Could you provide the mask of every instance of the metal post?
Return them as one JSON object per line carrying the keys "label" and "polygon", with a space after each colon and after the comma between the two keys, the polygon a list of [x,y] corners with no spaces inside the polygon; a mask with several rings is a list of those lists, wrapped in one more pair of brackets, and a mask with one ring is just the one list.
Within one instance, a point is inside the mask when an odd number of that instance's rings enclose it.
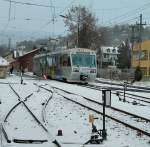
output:
{"label": "metal post", "polygon": [[103,106],[103,127],[102,134],[102,138],[105,140],[107,136],[105,126],[105,113],[106,99],[106,90],[102,90]]}
{"label": "metal post", "polygon": [[78,19],[77,26],[77,49],[79,46],[79,21]]}
{"label": "metal post", "polygon": [[80,28],[79,24],[80,26],[80,8],[78,11],[78,16],[77,20],[78,18],[77,23],[77,47],[79,47],[79,40],[80,30],[79,26]]}
{"label": "metal post", "polygon": [[139,34],[138,38],[139,48],[139,60],[138,58],[139,62],[138,60],[138,66],[140,67],[141,62],[141,58],[142,44],[142,40],[143,30],[143,26],[147,24],[145,23],[143,23],[142,14],[140,14],[140,23],[136,23],[137,26],[138,24]]}
{"label": "metal post", "polygon": [[23,84],[22,71],[21,73],[21,84]]}
{"label": "metal post", "polygon": [[126,101],[125,96],[126,92],[127,84],[128,83],[124,82],[124,97],[123,102],[125,102]]}
{"label": "metal post", "polygon": [[21,76],[20,74],[21,78],[21,84],[23,84],[23,79],[22,74],[23,76],[23,70],[21,66],[21,72],[20,70],[21,74],[20,72]]}

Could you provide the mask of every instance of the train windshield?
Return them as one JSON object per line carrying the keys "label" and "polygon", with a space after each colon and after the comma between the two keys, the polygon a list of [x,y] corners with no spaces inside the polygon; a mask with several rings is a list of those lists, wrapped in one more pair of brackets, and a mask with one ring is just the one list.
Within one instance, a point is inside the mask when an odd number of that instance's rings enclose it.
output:
{"label": "train windshield", "polygon": [[76,54],[72,54],[72,62],[73,66],[77,66],[90,67],[96,67],[96,56],[94,55],[92,55],[84,53],[78,53]]}

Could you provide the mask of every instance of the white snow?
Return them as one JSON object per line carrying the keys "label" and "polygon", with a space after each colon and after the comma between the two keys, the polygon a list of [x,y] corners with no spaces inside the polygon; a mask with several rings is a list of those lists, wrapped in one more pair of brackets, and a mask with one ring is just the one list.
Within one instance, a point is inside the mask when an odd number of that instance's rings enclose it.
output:
{"label": "white snow", "polygon": [[[0,101],[2,102],[0,105],[0,123],[2,123],[6,115],[9,111],[18,101],[17,97],[6,83],[11,83],[12,87],[16,90],[21,97],[21,100],[24,101],[27,96],[33,93],[25,102],[26,104],[40,121],[48,130],[48,133],[42,129],[42,128],[34,119],[24,106],[23,104],[18,105],[18,107],[11,113],[6,122],[5,126],[10,135],[13,140],[14,138],[21,139],[45,139],[49,141],[42,144],[22,144],[12,143],[8,144],[2,134],[2,143],[4,146],[21,147],[35,147],[56,147],[52,142],[55,138],[60,142],[62,147],[81,147],[85,146],[90,147],[99,147],[97,146],[106,147],[148,147],[150,144],[150,138],[144,135],[140,136],[137,136],[137,132],[130,129],[110,119],[106,118],[106,127],[108,136],[106,141],[99,145],[91,145],[93,144],[83,145],[83,144],[90,139],[91,133],[91,123],[89,123],[89,114],[92,114],[99,119],[94,121],[97,129],[102,129],[102,116],[96,113],[76,104],[65,99],[61,96],[62,94],[73,99],[89,105],[88,101],[83,100],[81,96],[87,97],[93,99],[97,101],[102,102],[102,96],[101,91],[91,89],[75,85],[76,84],[68,84],[55,81],[47,80],[35,80],[31,78],[27,77],[23,77],[24,84],[20,84],[21,82],[21,78],[17,76],[13,75],[4,79],[0,79]],[[144,117],[150,118],[150,107],[146,106],[136,106],[131,104],[125,103],[119,101],[117,95],[112,95],[112,106],[122,109],[127,110],[133,113],[140,115]],[[52,93],[38,88],[34,83],[41,85],[49,89],[54,90],[53,97],[49,102],[45,111],[46,121],[44,124],[42,117],[42,112],[44,105],[48,99],[52,96]],[[82,96],[72,95],[66,94],[59,90],[53,89],[53,85],[54,86]],[[58,131],[60,128],[63,132],[63,136],[57,136]],[[145,96],[150,97],[150,93],[145,93]],[[91,104],[90,106],[96,108],[98,107]],[[107,114],[109,111],[107,108],[106,110]]]}
{"label": "white snow", "polygon": [[5,58],[0,57],[0,66],[8,66],[8,64],[7,60],[3,59]]}

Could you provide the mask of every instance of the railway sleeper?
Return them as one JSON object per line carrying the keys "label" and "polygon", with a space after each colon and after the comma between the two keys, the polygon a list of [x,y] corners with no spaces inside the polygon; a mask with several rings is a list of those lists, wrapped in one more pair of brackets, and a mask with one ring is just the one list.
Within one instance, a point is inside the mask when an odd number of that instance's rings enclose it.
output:
{"label": "railway sleeper", "polygon": [[48,140],[36,140],[28,139],[30,140],[20,139],[13,139],[13,142],[18,143],[32,144],[41,144],[45,142],[48,142]]}

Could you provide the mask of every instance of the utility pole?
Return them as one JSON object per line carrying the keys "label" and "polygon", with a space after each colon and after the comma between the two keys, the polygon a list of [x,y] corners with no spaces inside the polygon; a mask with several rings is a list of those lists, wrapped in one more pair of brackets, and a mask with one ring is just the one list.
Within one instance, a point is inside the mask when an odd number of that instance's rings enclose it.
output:
{"label": "utility pole", "polygon": [[136,23],[136,24],[138,27],[139,34],[138,37],[139,50],[138,51],[139,57],[138,64],[139,68],[140,66],[141,62],[140,64],[141,57],[142,43],[142,38],[143,30],[143,26],[147,24],[145,23],[143,23],[142,16],[142,14],[140,14],[140,23]]}
{"label": "utility pole", "polygon": [[79,47],[79,37],[80,33],[79,35],[80,31],[80,7],[78,10],[78,16],[77,20],[78,18],[77,23],[77,47]]}
{"label": "utility pole", "polygon": [[10,1],[9,10],[9,14],[8,21],[10,21],[11,17],[11,0]]}
{"label": "utility pole", "polygon": [[78,17],[77,15],[77,20],[73,20],[68,17],[63,15],[58,15],[61,17],[69,20],[77,23],[77,35],[75,39],[77,41],[75,41],[77,45],[78,48],[79,46],[79,42],[80,28],[80,10],[78,10],[78,15],[77,13]]}
{"label": "utility pole", "polygon": [[8,48],[10,52],[11,50],[11,38],[9,38],[8,41]]}
{"label": "utility pole", "polygon": [[131,30],[131,39],[130,37],[131,45],[131,64],[132,66],[133,57],[133,53],[134,43],[136,39],[135,34],[136,25],[132,25],[130,26]]}

